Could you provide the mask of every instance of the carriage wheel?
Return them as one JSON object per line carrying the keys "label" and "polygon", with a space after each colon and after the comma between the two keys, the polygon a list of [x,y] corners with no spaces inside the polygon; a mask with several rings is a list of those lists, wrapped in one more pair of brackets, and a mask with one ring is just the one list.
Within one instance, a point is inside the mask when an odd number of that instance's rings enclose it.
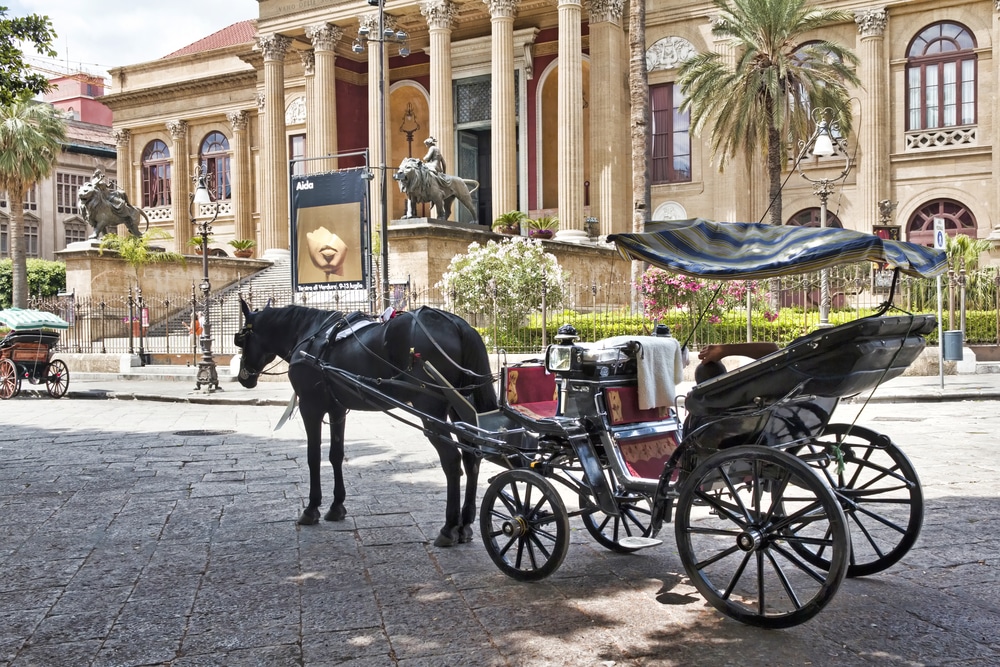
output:
{"label": "carriage wheel", "polygon": [[[831,488],[805,463],[787,452],[758,446],[740,446],[714,454],[697,467],[685,482],[678,499],[675,530],[680,558],[693,584],[713,607],[736,620],[752,625],[770,628],[792,627],[813,617],[832,599],[846,573],[850,551],[850,539],[845,516]],[[824,550],[828,557],[823,567],[804,560],[795,545],[808,544]]]}
{"label": "carriage wheel", "polygon": [[[818,469],[835,491],[847,518],[852,540],[852,549],[847,577],[871,575],[886,569],[900,560],[917,541],[923,518],[923,498],[919,478],[909,459],[888,437],[866,428],[844,424],[829,424],[816,442],[793,452]],[[826,553],[803,544],[801,555],[816,564],[827,566]],[[837,458],[836,446],[841,452]]]}
{"label": "carriage wheel", "polygon": [[60,398],[66,394],[69,384],[69,373],[67,365],[61,360],[57,359],[52,361],[47,365],[45,375],[45,381],[49,395],[54,398]]}
{"label": "carriage wheel", "polygon": [[594,506],[593,500],[584,495],[580,495],[580,508],[586,508],[581,518],[587,530],[596,541],[607,549],[620,553],[633,553],[640,548],[623,546],[620,542],[623,538],[632,537],[652,538],[657,533],[651,528],[652,503],[648,495],[626,491],[616,493],[616,502],[620,512],[619,516],[611,516]]}
{"label": "carriage wheel", "polygon": [[0,362],[0,399],[5,400],[17,395],[20,390],[20,381],[15,364],[9,359],[2,359]]}
{"label": "carriage wheel", "polygon": [[551,483],[539,474],[526,469],[513,469],[501,473],[492,480],[484,495],[480,516],[480,524],[482,539],[491,558],[501,571],[512,578],[522,581],[537,581],[549,576],[561,565],[569,546],[569,517],[563,501]]}

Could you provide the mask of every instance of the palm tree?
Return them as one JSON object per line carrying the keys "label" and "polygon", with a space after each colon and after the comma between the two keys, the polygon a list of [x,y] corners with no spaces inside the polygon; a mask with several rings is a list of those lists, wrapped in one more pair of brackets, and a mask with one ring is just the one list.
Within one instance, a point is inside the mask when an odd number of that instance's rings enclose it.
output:
{"label": "palm tree", "polygon": [[736,50],[735,62],[730,63],[724,55],[712,52],[700,54],[682,64],[678,79],[685,97],[681,110],[690,110],[693,130],[698,133],[711,124],[713,153],[719,158],[720,171],[729,159],[742,151],[749,164],[761,154],[766,154],[772,224],[782,225],[781,196],[781,174],[789,146],[809,136],[809,108],[832,107],[843,134],[849,134],[851,126],[850,99],[846,84],[861,85],[852,68],[859,62],[853,52],[835,43],[823,40],[804,42],[802,35],[833,24],[854,21],[849,12],[814,7],[808,0],[712,0],[721,13],[712,28],[713,35],[730,39]]}
{"label": "palm tree", "polygon": [[[649,219],[651,202],[648,165],[650,153],[649,126],[649,94],[647,81],[645,31],[645,0],[631,0],[629,12],[629,40],[630,62],[629,66],[630,122],[633,204],[632,233],[644,232],[645,222]],[[643,268],[643,262],[633,260],[631,267],[632,286],[640,284]],[[633,288],[632,299],[633,310],[637,310],[640,302],[638,290]]]}
{"label": "palm tree", "polygon": [[14,307],[26,308],[28,292],[23,216],[23,204],[26,192],[36,183],[50,174],[66,137],[66,128],[60,112],[50,105],[32,101],[25,96],[8,104],[0,104],[0,190],[6,190],[10,208],[10,227],[8,233],[12,263],[12,303]]}

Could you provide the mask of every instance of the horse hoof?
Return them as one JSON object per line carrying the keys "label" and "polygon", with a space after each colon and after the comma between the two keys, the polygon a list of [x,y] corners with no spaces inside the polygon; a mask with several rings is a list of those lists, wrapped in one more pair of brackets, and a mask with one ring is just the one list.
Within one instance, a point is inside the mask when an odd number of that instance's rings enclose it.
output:
{"label": "horse hoof", "polygon": [[459,542],[463,544],[472,542],[473,536],[473,529],[471,525],[466,525],[461,528],[461,531],[459,537]]}
{"label": "horse hoof", "polygon": [[335,505],[330,507],[330,508],[324,516],[325,521],[343,521],[346,517],[347,514],[346,509],[343,505]]}
{"label": "horse hoof", "polygon": [[319,512],[314,509],[305,509],[297,520],[298,525],[316,525],[319,520]]}
{"label": "horse hoof", "polygon": [[433,543],[435,547],[452,547],[460,542],[460,529],[456,527],[449,530],[443,529],[441,531]]}

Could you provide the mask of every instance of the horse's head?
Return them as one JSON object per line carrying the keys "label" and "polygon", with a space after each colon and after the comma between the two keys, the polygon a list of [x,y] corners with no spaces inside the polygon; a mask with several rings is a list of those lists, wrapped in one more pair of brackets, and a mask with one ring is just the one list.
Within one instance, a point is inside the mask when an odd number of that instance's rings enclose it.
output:
{"label": "horse's head", "polygon": [[[234,338],[234,344],[241,349],[240,369],[238,379],[241,385],[247,388],[254,388],[263,369],[275,359],[276,354],[265,346],[261,336],[253,330],[261,312],[251,311],[247,303],[241,297],[240,301],[244,324]],[[270,300],[263,309],[266,310],[270,304]]]}

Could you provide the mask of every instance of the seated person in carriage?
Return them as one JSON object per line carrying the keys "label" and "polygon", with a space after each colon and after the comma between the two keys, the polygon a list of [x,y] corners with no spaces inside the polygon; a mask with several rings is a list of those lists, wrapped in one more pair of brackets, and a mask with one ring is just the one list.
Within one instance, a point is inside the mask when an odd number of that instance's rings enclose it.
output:
{"label": "seated person in carriage", "polygon": [[779,348],[777,344],[768,342],[747,342],[749,343],[708,344],[699,351],[700,364],[695,368],[695,382],[698,384],[728,372],[726,367],[721,360],[730,356],[742,356],[757,359],[777,351]]}

